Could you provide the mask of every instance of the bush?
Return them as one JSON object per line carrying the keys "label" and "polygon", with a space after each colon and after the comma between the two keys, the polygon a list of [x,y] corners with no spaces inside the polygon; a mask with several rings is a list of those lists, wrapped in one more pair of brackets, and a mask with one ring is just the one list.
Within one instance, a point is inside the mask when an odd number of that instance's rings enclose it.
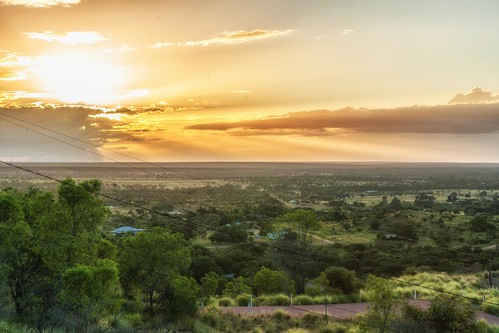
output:
{"label": "bush", "polygon": [[249,296],[241,295],[236,298],[236,304],[239,306],[248,306],[250,304],[251,300],[251,298]]}
{"label": "bush", "polygon": [[220,311],[218,308],[209,306],[211,307],[206,308],[206,312],[202,313],[200,317],[203,323],[207,324],[207,325],[216,329],[220,326],[222,316]]}
{"label": "bush", "polygon": [[289,321],[291,317],[288,313],[282,310],[276,310],[272,315],[272,319],[277,320],[284,320]]}
{"label": "bush", "polygon": [[217,333],[217,330],[216,330],[208,325],[198,320],[197,319],[194,323],[193,328],[193,333]]}
{"label": "bush", "polygon": [[276,295],[272,295],[268,297],[268,301],[269,305],[282,305],[280,306],[290,305],[290,297],[286,295],[282,294],[278,294]]}
{"label": "bush", "polygon": [[323,327],[320,331],[319,329],[319,333],[347,333],[349,329],[343,326],[329,326],[324,328]]}
{"label": "bush", "polygon": [[308,328],[316,328],[319,324],[321,320],[321,316],[317,315],[318,314],[306,313],[302,318],[303,325]]}
{"label": "bush", "polygon": [[126,320],[132,327],[136,328],[140,328],[143,324],[143,322],[140,313],[130,313],[132,314],[128,314],[124,315],[124,320]]}
{"label": "bush", "polygon": [[293,301],[293,304],[298,305],[311,305],[315,303],[313,298],[307,295],[299,295],[295,297]]}
{"label": "bush", "polygon": [[233,300],[232,299],[227,297],[223,297],[223,298],[218,299],[218,306],[233,306],[235,305]]}
{"label": "bush", "polygon": [[486,313],[491,314],[495,316],[499,316],[499,306],[497,305],[492,304],[482,303],[481,308],[482,311]]}
{"label": "bush", "polygon": [[315,296],[319,296],[323,294],[323,290],[321,286],[320,286],[316,284],[310,283],[305,286],[305,293],[306,295],[314,297]]}

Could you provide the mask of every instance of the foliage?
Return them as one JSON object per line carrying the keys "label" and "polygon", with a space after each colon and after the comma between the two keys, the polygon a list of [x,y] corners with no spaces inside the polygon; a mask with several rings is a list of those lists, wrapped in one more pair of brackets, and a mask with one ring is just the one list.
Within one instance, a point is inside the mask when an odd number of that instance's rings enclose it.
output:
{"label": "foliage", "polygon": [[255,275],[253,281],[253,287],[256,293],[260,294],[287,293],[294,293],[294,283],[284,272],[271,270],[263,266]]}
{"label": "foliage", "polygon": [[396,295],[394,283],[390,280],[372,275],[369,275],[366,283],[365,290],[369,304],[368,310],[364,320],[361,325],[361,330],[365,332],[370,332],[374,328],[381,333],[388,331],[391,324],[397,315],[396,311],[402,300]]}
{"label": "foliage", "polygon": [[216,291],[218,286],[219,278],[217,274],[213,272],[208,272],[205,276],[201,278],[200,295],[200,296],[204,298],[205,300],[214,295]]}
{"label": "foliage", "polygon": [[323,287],[323,288],[327,288],[327,292],[338,292],[346,294],[352,294],[358,292],[361,286],[362,286],[361,282],[357,277],[355,272],[342,267],[329,267],[323,271],[317,279],[317,283]]}
{"label": "foliage", "polygon": [[78,265],[65,271],[62,276],[62,288],[59,298],[66,312],[75,319],[76,324],[74,329],[77,331],[82,329],[92,323],[97,323],[100,319],[109,315],[115,315],[120,309],[122,303],[117,264],[109,260],[99,260],[94,266],[84,265]]}
{"label": "foliage", "polygon": [[[159,306],[157,303],[157,296],[175,288],[175,282],[189,266],[190,262],[190,251],[181,234],[171,234],[168,230],[156,228],[148,232],[144,232],[132,237],[124,239],[121,245],[120,269],[121,273],[121,281],[124,289],[128,297],[140,297],[144,294],[147,298],[148,310],[151,314],[155,313]],[[139,295],[133,295],[133,289],[139,290]]]}
{"label": "foliage", "polygon": [[475,318],[475,313],[469,303],[458,299],[452,296],[440,295],[432,300],[428,309],[424,310],[406,304],[403,309],[403,316],[395,326],[401,332],[412,332],[457,333],[474,332],[477,326]]}
{"label": "foliage", "polygon": [[240,276],[227,283],[224,288],[222,294],[226,296],[236,297],[239,295],[251,295],[252,291],[251,287],[246,284],[243,277]]}

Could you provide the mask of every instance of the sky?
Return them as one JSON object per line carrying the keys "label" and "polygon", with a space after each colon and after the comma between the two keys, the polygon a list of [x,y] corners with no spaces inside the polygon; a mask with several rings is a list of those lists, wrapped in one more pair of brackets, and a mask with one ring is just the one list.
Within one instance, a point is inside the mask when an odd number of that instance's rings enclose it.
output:
{"label": "sky", "polygon": [[0,0],[0,159],[11,162],[55,162],[132,161],[139,159],[154,162],[201,161],[398,162],[499,162],[499,2],[492,0],[432,0],[404,1],[382,0],[252,0]]}

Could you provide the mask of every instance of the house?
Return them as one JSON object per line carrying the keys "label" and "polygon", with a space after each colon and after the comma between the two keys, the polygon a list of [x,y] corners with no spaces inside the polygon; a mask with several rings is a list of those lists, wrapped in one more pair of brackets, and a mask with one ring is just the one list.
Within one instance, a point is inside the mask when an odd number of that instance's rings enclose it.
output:
{"label": "house", "polygon": [[124,226],[117,228],[112,231],[111,232],[115,235],[120,235],[129,234],[134,235],[145,230],[145,229],[130,227],[132,226]]}

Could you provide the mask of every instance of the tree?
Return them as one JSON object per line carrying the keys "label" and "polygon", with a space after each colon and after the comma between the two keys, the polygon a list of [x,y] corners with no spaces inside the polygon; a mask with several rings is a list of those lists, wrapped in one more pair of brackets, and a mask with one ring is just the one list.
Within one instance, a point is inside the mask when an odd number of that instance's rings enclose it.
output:
{"label": "tree", "polygon": [[171,283],[182,275],[188,268],[191,260],[190,251],[183,237],[179,233],[173,234],[164,229],[155,228],[132,237],[124,239],[121,248],[121,255],[119,260],[122,277],[122,283],[124,291],[128,297],[134,297],[133,292],[134,288],[147,297],[148,310],[153,315],[159,307],[156,301],[158,295],[165,292]]}
{"label": "tree", "polygon": [[232,224],[230,225],[226,225],[222,226],[219,230],[215,231],[211,234],[209,238],[211,242],[218,243],[224,242],[227,243],[236,243],[245,241],[247,238],[247,231],[242,225]]}
{"label": "tree", "polygon": [[200,293],[201,297],[206,300],[208,299],[215,294],[218,286],[219,281],[219,277],[216,273],[212,272],[210,272],[201,278],[201,284]]}
{"label": "tree", "polygon": [[421,208],[432,208],[434,203],[436,199],[433,195],[424,193],[421,193],[417,195],[414,202],[414,206]]}
{"label": "tree", "polygon": [[62,308],[74,321],[74,327],[71,327],[75,332],[84,331],[92,324],[96,323],[107,315],[113,315],[117,313],[121,307],[122,303],[121,293],[117,263],[106,259],[97,261],[96,265],[78,265],[65,271],[62,276],[62,289],[59,296],[59,301],[63,304]]}
{"label": "tree", "polygon": [[367,280],[365,289],[367,298],[370,304],[364,320],[361,325],[361,332],[368,332],[375,331],[382,333],[389,331],[390,326],[397,315],[396,311],[401,303],[401,299],[396,295],[394,283],[390,280],[379,277],[373,275],[369,275]]}
{"label": "tree", "polygon": [[390,203],[389,205],[390,207],[391,208],[395,210],[400,210],[402,208],[402,204],[401,200],[396,197],[394,197]]}
{"label": "tree", "polygon": [[[100,238],[98,227],[104,222],[107,211],[94,192],[100,190],[100,181],[86,181],[78,184],[68,178],[59,187],[59,195],[57,200],[52,194],[33,189],[23,194],[12,191],[0,193],[0,227],[2,231],[0,235],[0,262],[10,294],[17,318],[24,322],[29,322],[41,329],[50,323],[54,316],[61,308],[60,296],[62,291],[62,276],[67,270],[79,265],[92,265],[96,263],[98,246]],[[106,253],[102,252],[100,257],[105,259]]]}
{"label": "tree", "polygon": [[222,292],[222,294],[227,296],[236,297],[240,295],[251,295],[252,291],[251,287],[246,284],[243,277],[239,276],[226,284]]}
{"label": "tree", "polygon": [[321,226],[315,215],[313,211],[301,209],[297,209],[280,217],[276,219],[276,226],[278,230],[291,230],[296,233],[297,237],[297,241],[301,248],[303,249],[312,244],[313,238],[313,232],[320,230]]}
{"label": "tree", "polygon": [[278,218],[274,222],[277,230],[280,230],[284,237],[274,240],[277,250],[272,251],[276,262],[288,271],[295,281],[297,292],[300,293],[304,292],[307,279],[317,275],[318,266],[311,256],[313,252],[313,243],[314,237],[313,232],[320,230],[320,224],[313,211],[297,209]]}
{"label": "tree", "polygon": [[163,313],[173,320],[183,316],[191,316],[195,314],[197,310],[196,302],[199,292],[199,288],[195,280],[185,276],[179,275],[169,280],[164,289],[160,291],[158,299],[159,306]]}
{"label": "tree", "polygon": [[263,266],[255,275],[253,281],[253,288],[257,294],[287,293],[294,293],[294,282],[285,273],[281,271],[271,270]]}
{"label": "tree", "polygon": [[397,235],[401,239],[414,242],[418,240],[418,236],[416,232],[416,229],[413,224],[407,221],[398,221],[394,223],[393,224],[392,229],[393,233]]}
{"label": "tree", "polygon": [[401,316],[397,321],[395,325],[395,331],[403,333],[419,332],[432,333],[454,333],[477,332],[477,323],[475,317],[475,312],[468,302],[458,299],[454,296],[442,295],[432,299],[428,309],[421,309],[415,306],[406,304],[403,307]]}
{"label": "tree", "polygon": [[361,281],[357,277],[355,272],[342,267],[329,267],[322,272],[318,280],[320,284],[326,287],[329,291],[334,292],[339,292],[345,294],[353,294],[359,291],[361,285]]}
{"label": "tree", "polygon": [[496,225],[490,222],[487,216],[482,215],[478,215],[471,219],[469,223],[470,227],[470,230],[476,232],[495,232],[497,229]]}
{"label": "tree", "polygon": [[472,328],[475,323],[475,312],[469,303],[451,296],[440,296],[432,300],[430,307],[427,312],[428,314],[428,318],[432,324],[430,325],[434,328],[435,332],[446,333],[460,333],[473,332]]}

